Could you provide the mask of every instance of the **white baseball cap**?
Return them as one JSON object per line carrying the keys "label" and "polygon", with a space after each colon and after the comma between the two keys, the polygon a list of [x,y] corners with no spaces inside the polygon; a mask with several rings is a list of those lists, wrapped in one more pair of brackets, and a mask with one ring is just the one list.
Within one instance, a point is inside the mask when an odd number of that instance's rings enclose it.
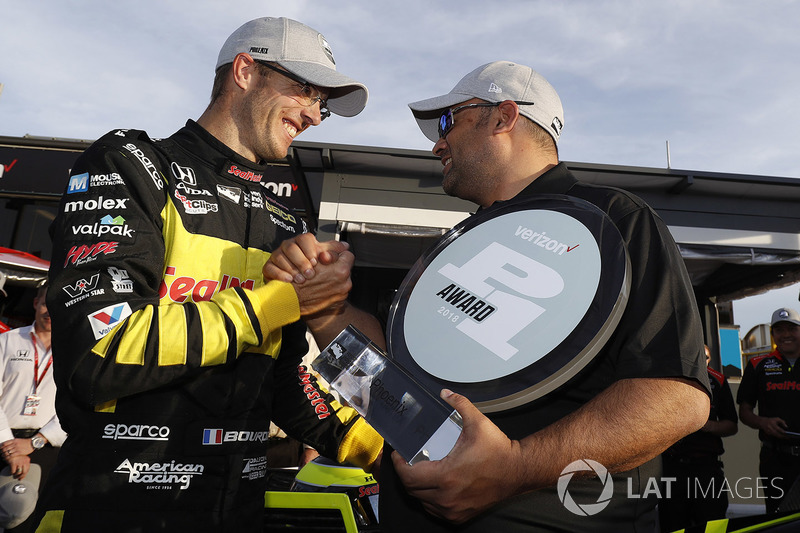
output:
{"label": "white baseball cap", "polygon": [[[435,142],[439,140],[438,126],[443,111],[473,98],[478,98],[494,103],[512,100],[518,103],[521,114],[545,129],[557,144],[564,122],[563,108],[559,97],[552,85],[540,74],[529,67],[509,61],[496,61],[479,67],[462,78],[450,92],[444,95],[415,102],[409,104],[420,128],[427,138]],[[527,102],[523,106],[519,102]]]}
{"label": "white baseball cap", "polygon": [[10,529],[19,525],[27,519],[33,512],[36,506],[41,475],[41,470],[38,464],[31,463],[29,471],[23,480],[18,480],[11,475],[8,465],[0,471],[0,527]]}
{"label": "white baseball cap", "polygon": [[332,51],[328,43],[321,33],[295,20],[284,18],[263,17],[249,21],[241,26],[228,37],[219,54],[215,70],[232,62],[239,53],[247,53],[256,60],[274,63],[311,84],[329,90],[328,109],[333,113],[343,116],[355,116],[363,110],[368,100],[368,91],[365,85],[337,72]]}

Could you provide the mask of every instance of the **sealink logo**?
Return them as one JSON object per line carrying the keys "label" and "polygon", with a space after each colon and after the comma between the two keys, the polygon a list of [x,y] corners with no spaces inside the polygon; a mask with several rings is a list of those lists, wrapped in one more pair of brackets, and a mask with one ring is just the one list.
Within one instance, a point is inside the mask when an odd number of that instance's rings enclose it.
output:
{"label": "sealink logo", "polygon": [[[591,516],[597,514],[603,510],[609,503],[613,494],[613,479],[604,466],[596,461],[588,459],[574,461],[565,467],[561,473],[557,485],[557,492],[560,500],[567,510],[577,515],[584,516]],[[574,474],[583,471],[591,471],[598,477],[603,484],[603,489],[596,503],[584,504],[580,504],[576,503],[568,491],[568,485]]]}

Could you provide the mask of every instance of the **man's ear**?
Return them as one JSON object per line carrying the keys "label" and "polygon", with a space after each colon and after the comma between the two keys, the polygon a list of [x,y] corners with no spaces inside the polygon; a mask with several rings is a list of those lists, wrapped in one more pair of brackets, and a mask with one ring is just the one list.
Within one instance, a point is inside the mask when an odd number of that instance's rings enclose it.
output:
{"label": "man's ear", "polygon": [[231,71],[234,83],[242,89],[246,89],[252,84],[254,79],[258,74],[256,68],[255,61],[248,53],[240,53],[235,58],[233,62]]}
{"label": "man's ear", "polygon": [[506,133],[511,131],[520,117],[519,109],[517,104],[509,99],[500,103],[498,106],[499,111],[496,125],[494,131],[496,133]]}

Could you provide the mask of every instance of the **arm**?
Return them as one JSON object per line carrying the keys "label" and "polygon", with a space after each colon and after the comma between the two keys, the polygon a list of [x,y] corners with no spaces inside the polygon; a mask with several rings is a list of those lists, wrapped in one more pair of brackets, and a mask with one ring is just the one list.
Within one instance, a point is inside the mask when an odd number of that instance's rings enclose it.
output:
{"label": "arm", "polygon": [[[203,280],[205,293],[192,294],[190,280],[170,271],[165,262],[167,244],[162,234],[177,224],[168,190],[169,166],[143,135],[132,132],[106,135],[78,159],[71,175],[110,177],[101,185],[67,189],[51,229],[53,241],[48,307],[53,319],[54,374],[58,388],[81,405],[92,406],[122,397],[185,381],[218,366],[235,364],[237,356],[250,346],[261,346],[275,330],[299,318],[296,296],[290,285],[276,282],[249,289],[239,286],[217,290],[220,279]],[[122,292],[117,292],[113,276],[126,280],[128,287]],[[112,224],[102,221],[107,212]]]}
{"label": "arm", "polygon": [[740,403],[739,414],[741,421],[746,425],[754,429],[762,431],[767,435],[773,438],[782,439],[786,439],[785,430],[789,428],[785,421],[778,417],[763,417],[755,414],[753,405],[745,401]]}
{"label": "arm", "polygon": [[[698,429],[706,421],[709,404],[708,396],[700,386],[689,380],[674,378],[636,378],[618,381],[578,410],[548,427],[519,441],[510,440],[463,396],[455,394],[445,398],[464,418],[464,429],[453,451],[444,460],[408,465],[396,452],[392,457],[396,471],[410,494],[422,500],[424,506],[429,512],[454,522],[463,522],[511,496],[554,485],[564,467],[574,460],[589,458],[597,461],[613,472],[628,470],[654,457],[682,437]],[[673,416],[678,411],[682,416]]]}
{"label": "arm", "polygon": [[[353,324],[378,345],[384,348],[385,344],[382,327],[375,317],[353,306],[346,301],[332,305],[319,302],[319,295],[327,292],[320,274],[331,268],[336,269],[342,273],[351,271],[355,259],[346,242],[332,241],[319,243],[313,234],[304,234],[283,242],[279,248],[273,252],[262,271],[266,280],[279,280],[292,283],[300,299],[301,314],[320,347],[326,347],[346,326]],[[316,303],[316,311],[310,312],[306,309],[310,302]],[[351,286],[349,275],[345,286],[348,292]]]}
{"label": "arm", "polygon": [[721,437],[725,437],[733,435],[738,432],[738,419],[735,405],[730,387],[727,380],[723,378],[722,386],[719,391],[713,398],[712,415],[700,430]]}

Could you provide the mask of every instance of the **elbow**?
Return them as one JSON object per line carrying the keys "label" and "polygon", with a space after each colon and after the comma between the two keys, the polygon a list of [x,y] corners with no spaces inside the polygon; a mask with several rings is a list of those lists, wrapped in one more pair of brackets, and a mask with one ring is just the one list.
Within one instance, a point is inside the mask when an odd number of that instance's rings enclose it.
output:
{"label": "elbow", "polygon": [[692,433],[699,430],[705,425],[708,420],[710,411],[710,399],[707,393],[703,390],[696,386],[692,385],[691,389],[687,395],[686,408],[685,413],[687,413],[687,423],[690,427],[688,433]]}

